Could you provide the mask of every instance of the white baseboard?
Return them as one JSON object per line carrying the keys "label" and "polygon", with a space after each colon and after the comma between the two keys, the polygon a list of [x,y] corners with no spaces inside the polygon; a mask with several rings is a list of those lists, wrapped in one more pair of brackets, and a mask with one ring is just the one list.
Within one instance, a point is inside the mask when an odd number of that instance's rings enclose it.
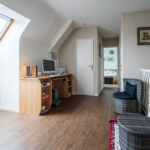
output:
{"label": "white baseboard", "polygon": [[92,96],[100,96],[98,95],[100,94],[96,93]]}
{"label": "white baseboard", "polygon": [[17,108],[13,107],[0,106],[0,110],[8,111],[13,112],[19,112],[19,110]]}
{"label": "white baseboard", "polygon": [[103,89],[103,85],[101,88],[102,89],[98,88],[100,89],[99,92],[94,96],[99,96],[101,93]]}
{"label": "white baseboard", "polygon": [[[92,95],[94,96],[99,96],[101,93],[103,89],[98,92],[100,93],[96,93]],[[81,95],[83,94],[73,93],[71,94],[74,95]],[[87,94],[87,96],[88,96],[88,95]],[[90,95],[89,94],[89,96],[90,96]]]}

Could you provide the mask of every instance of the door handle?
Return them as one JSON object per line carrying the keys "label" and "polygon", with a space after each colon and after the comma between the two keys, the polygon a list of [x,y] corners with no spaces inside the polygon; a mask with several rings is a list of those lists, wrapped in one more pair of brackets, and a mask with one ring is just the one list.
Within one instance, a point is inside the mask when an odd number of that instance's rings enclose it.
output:
{"label": "door handle", "polygon": [[92,71],[94,67],[92,66],[94,65],[88,65],[89,69],[90,67]]}

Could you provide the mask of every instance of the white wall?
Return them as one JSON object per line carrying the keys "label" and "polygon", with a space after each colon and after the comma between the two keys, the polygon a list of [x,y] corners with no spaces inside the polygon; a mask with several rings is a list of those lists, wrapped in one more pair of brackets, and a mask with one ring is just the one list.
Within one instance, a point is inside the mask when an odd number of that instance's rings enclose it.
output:
{"label": "white wall", "polygon": [[21,38],[20,45],[20,76],[22,73],[22,65],[27,64],[32,65],[30,64],[35,64],[39,66],[39,71],[41,71],[41,63],[42,59],[50,59],[51,57],[48,51],[49,51],[49,44],[60,29],[65,23],[66,21],[54,12],[44,1],[38,0],[1,0],[1,2],[10,8],[23,15],[30,19],[31,21],[29,25],[23,34]]}
{"label": "white wall", "polygon": [[22,34],[22,33],[26,27],[28,25],[29,21],[28,19],[18,14],[6,7],[0,4],[0,13],[1,13],[8,16],[13,18],[15,21],[10,28],[0,43],[0,71],[1,69],[0,76],[0,109],[15,111],[19,111],[19,41]]}
{"label": "white wall", "polygon": [[[100,81],[99,80],[100,76],[99,78],[100,72],[98,75],[99,69],[97,68],[101,65],[97,62],[99,62],[99,58],[98,53],[99,53],[98,46],[98,28],[96,27],[83,27],[75,30],[64,44],[60,49],[59,56],[59,65],[60,67],[64,67],[66,68],[68,72],[73,74],[73,93],[76,94],[76,79],[75,81],[76,75],[76,41],[77,39],[90,38],[94,39],[94,72],[95,70],[94,76],[95,74],[94,78],[95,80],[94,95],[99,95],[99,92],[101,88],[99,84]],[[101,37],[100,40],[101,42]]]}
{"label": "white wall", "polygon": [[[12,12],[8,13],[6,11],[6,15],[12,17],[16,20],[9,31],[6,38],[3,39],[3,43],[0,43],[0,68],[1,72],[0,77],[3,80],[0,80],[0,109],[3,109],[13,111],[19,111],[19,70],[21,76],[22,68],[22,64],[35,64],[39,66],[39,71],[41,71],[41,59],[50,59],[51,57],[48,51],[48,49],[50,42],[59,30],[64,24],[65,20],[60,17],[49,7],[43,1],[39,0],[1,0],[1,3],[18,13],[30,19],[31,21],[28,26],[24,32],[23,31],[24,24],[22,24],[21,20],[14,16]],[[1,13],[5,12],[0,8]],[[20,70],[18,69],[20,64]],[[23,32],[22,36],[21,35],[22,31]],[[8,38],[8,41],[5,40]]]}
{"label": "white wall", "polygon": [[121,28],[121,52],[122,62],[121,67],[122,65],[122,78],[140,78],[140,69],[144,68],[145,69],[150,69],[150,46],[138,46],[137,43],[137,27],[150,26],[150,11],[144,11],[142,12],[137,12],[124,14],[122,17]]}
{"label": "white wall", "polygon": [[50,43],[49,48],[49,52],[57,50],[61,49],[60,48],[64,43],[67,39],[68,37],[72,32],[75,28],[76,25],[75,25],[74,21],[70,20],[68,21],[66,21],[66,22],[59,31]]}

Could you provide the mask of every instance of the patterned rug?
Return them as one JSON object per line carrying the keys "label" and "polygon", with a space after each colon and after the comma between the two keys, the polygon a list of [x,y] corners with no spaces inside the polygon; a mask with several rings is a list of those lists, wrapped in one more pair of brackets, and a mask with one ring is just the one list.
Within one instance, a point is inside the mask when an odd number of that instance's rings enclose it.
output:
{"label": "patterned rug", "polygon": [[121,150],[119,142],[119,132],[117,120],[112,120],[108,123],[110,123],[110,137],[109,150]]}

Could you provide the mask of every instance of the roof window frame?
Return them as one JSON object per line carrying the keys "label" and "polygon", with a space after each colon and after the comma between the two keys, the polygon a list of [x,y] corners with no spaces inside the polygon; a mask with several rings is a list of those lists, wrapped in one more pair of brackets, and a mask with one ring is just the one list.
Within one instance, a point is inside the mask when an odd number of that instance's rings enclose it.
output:
{"label": "roof window frame", "polygon": [[0,32],[0,42],[2,40],[10,28],[12,24],[13,24],[15,20],[5,15],[0,13],[0,18],[5,19],[7,22],[3,28]]}

